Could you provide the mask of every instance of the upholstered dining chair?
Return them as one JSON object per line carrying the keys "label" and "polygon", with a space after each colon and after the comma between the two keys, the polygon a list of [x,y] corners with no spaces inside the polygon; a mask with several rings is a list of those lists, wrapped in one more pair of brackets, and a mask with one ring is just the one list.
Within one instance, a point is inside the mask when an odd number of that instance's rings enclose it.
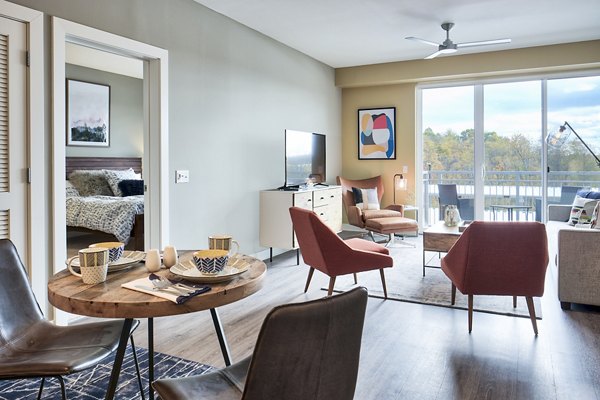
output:
{"label": "upholstered dining chair", "polygon": [[545,226],[537,222],[503,222],[475,221],[470,224],[447,254],[441,261],[443,271],[452,282],[452,305],[455,301],[456,289],[468,296],[468,322],[469,334],[472,330],[473,295],[498,295],[513,296],[513,307],[516,307],[516,296],[525,296],[534,333],[538,334],[533,297],[543,296],[545,276],[548,260],[548,250]]}
{"label": "upholstered dining chair", "polygon": [[259,333],[253,355],[238,363],[224,369],[203,375],[183,378],[156,380],[152,386],[163,400],[220,399],[264,400],[268,399],[291,400],[353,400],[358,371],[361,342],[367,299],[367,290],[360,287],[344,293],[303,303],[289,304],[276,307],[266,317]]}
{"label": "upholstered dining chair", "polygon": [[330,277],[328,296],[332,294],[337,276],[353,273],[356,284],[356,273],[370,270],[379,269],[385,298],[387,298],[387,290],[385,281],[384,268],[393,267],[393,259],[389,254],[389,250],[385,247],[373,242],[357,238],[343,240],[332,230],[312,211],[292,206],[289,210],[293,225],[304,261],[310,268],[304,292],[307,291],[315,269],[319,270]]}
{"label": "upholstered dining chair", "polygon": [[[384,186],[381,176],[357,180],[348,179],[338,176],[337,183],[342,186],[342,201],[350,224],[367,230],[374,242],[373,232],[388,235],[392,243],[394,234],[398,234],[409,233],[413,234],[418,233],[418,226],[417,221],[404,217],[404,205],[389,205],[383,208],[380,206],[384,191]],[[356,203],[353,188],[360,189],[376,189],[379,206],[377,209],[366,209],[358,207]]]}
{"label": "upholstered dining chair", "polygon": [[[117,348],[120,338],[123,324],[120,320],[77,324],[70,326],[56,326],[45,319],[31,289],[24,266],[13,243],[7,239],[0,239],[0,303],[2,307],[0,314],[0,380],[34,378],[42,378],[38,396],[40,400],[43,390],[45,378],[54,377],[58,379],[61,387],[62,400],[66,399],[65,386],[63,376],[95,366],[109,356]],[[142,400],[144,397],[133,337],[130,337]],[[139,325],[139,321],[135,321],[132,331]]]}

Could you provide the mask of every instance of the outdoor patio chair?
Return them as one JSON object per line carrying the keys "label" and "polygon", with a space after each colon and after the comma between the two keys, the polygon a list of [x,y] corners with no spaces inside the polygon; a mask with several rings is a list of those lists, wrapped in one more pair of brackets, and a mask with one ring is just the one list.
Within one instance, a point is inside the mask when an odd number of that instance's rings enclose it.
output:
{"label": "outdoor patio chair", "polygon": [[444,220],[444,214],[446,206],[451,205],[455,205],[458,209],[462,220],[474,220],[474,206],[473,199],[469,198],[462,198],[458,196],[456,184],[438,184],[439,206],[439,219],[440,221]]}

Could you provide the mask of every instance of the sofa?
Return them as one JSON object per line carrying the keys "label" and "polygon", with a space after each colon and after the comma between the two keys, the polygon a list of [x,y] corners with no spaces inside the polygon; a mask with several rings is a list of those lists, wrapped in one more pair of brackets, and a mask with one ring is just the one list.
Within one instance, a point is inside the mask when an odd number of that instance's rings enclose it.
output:
{"label": "sofa", "polygon": [[572,226],[568,224],[571,211],[571,205],[548,205],[548,221],[546,225],[550,259],[558,268],[558,296],[562,308],[566,310],[571,309],[571,303],[576,303],[600,306],[600,229],[582,228]]}

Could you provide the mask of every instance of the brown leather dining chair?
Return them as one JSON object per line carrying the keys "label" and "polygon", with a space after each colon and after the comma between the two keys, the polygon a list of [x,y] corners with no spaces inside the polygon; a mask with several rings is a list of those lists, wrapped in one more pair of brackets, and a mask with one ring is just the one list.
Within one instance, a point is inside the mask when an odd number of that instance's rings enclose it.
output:
{"label": "brown leather dining chair", "polygon": [[[42,378],[38,396],[40,400],[43,390],[45,378],[54,377],[59,380],[63,400],[66,399],[65,385],[62,377],[95,366],[106,358],[117,348],[120,338],[123,324],[120,320],[79,324],[70,326],[56,326],[45,319],[31,289],[24,266],[13,243],[7,239],[0,239],[0,303],[2,307],[0,315],[0,380],[12,380],[30,378]],[[141,396],[144,397],[133,337],[130,336]],[[136,320],[133,329],[140,323]]]}
{"label": "brown leather dining chair", "polygon": [[156,380],[152,386],[163,400],[222,399],[265,400],[269,399],[286,400],[353,400],[357,380],[362,333],[367,301],[367,290],[360,287],[339,295],[301,303],[283,305],[275,308],[266,316],[259,334],[253,355],[238,363],[224,369],[203,375],[183,378]]}
{"label": "brown leather dining chair", "polygon": [[534,333],[538,334],[533,297],[543,296],[544,291],[545,275],[548,262],[548,247],[545,226],[537,222],[504,222],[474,221],[466,229],[441,262],[443,271],[452,282],[452,304],[454,304],[457,288],[468,297],[468,322],[469,334],[472,330],[473,295],[496,295],[513,296],[513,307],[516,307],[516,296],[525,296]]}
{"label": "brown leather dining chair", "polygon": [[292,206],[289,210],[304,262],[311,267],[310,268],[304,292],[307,291],[315,269],[319,270],[330,277],[328,296],[332,294],[337,276],[353,273],[356,284],[356,273],[372,270],[379,269],[385,298],[387,298],[387,290],[385,281],[384,268],[393,267],[393,259],[389,254],[389,250],[385,247],[373,242],[357,238],[343,240],[331,229],[312,211]]}

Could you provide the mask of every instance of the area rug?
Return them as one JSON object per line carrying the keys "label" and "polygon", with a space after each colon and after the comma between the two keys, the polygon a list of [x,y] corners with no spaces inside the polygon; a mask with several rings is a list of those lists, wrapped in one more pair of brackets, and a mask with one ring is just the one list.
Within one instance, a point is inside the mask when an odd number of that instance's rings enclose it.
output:
{"label": "area rug", "polygon": [[[104,362],[93,368],[74,374],[65,377],[66,392],[68,400],[87,400],[104,399],[109,380],[114,357],[114,355]],[[162,378],[171,377],[183,377],[191,375],[199,375],[211,371],[212,367],[195,362],[164,354],[155,352],[155,363],[154,376]],[[130,346],[128,346],[121,372],[115,398],[121,400],[140,399],[138,382]],[[37,398],[37,394],[41,379],[22,379],[20,380],[0,381],[0,400],[32,400]],[[60,384],[56,378],[46,378],[42,399],[60,399]],[[146,398],[148,391],[148,369],[147,350],[136,347]]]}
{"label": "area rug", "polygon": [[[389,247],[390,253],[394,259],[394,267],[385,269],[386,284],[388,293],[388,299],[423,304],[468,310],[468,297],[457,290],[456,303],[451,306],[451,282],[441,270],[436,268],[426,268],[426,277],[423,277],[422,266],[423,261],[422,242],[422,236],[417,237],[407,237],[403,240],[397,237],[395,243]],[[519,298],[517,300],[517,308],[513,308],[512,296],[474,296],[474,311],[529,318],[529,314],[524,296]],[[370,297],[384,298],[379,270],[358,273],[358,285],[367,287]],[[352,275],[337,277],[334,292],[343,292],[355,287]],[[440,260],[437,253],[427,251],[426,258],[429,264],[440,266]],[[541,304],[538,298],[534,298],[534,302],[537,320],[542,318]],[[352,237],[352,233],[344,232],[344,236]],[[324,286],[322,290],[328,290]]]}

